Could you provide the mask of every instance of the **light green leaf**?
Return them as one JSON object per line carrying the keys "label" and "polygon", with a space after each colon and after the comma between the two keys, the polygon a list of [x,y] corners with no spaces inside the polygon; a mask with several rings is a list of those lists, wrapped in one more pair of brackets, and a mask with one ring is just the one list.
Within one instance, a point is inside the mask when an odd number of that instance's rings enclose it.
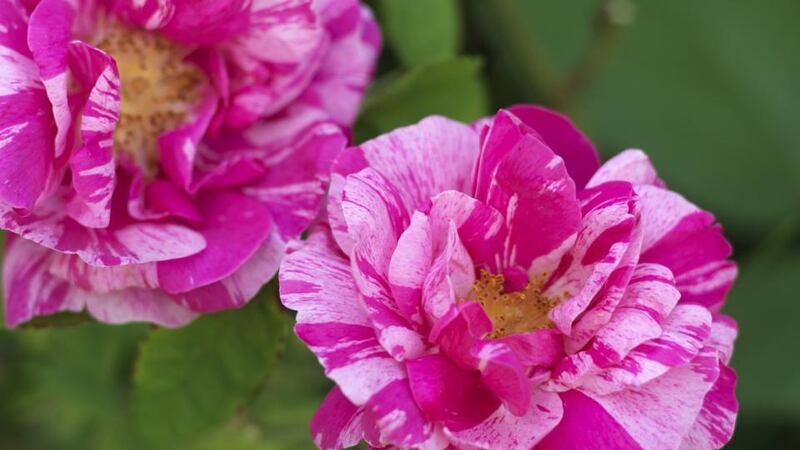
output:
{"label": "light green leaf", "polygon": [[356,141],[359,142],[401,126],[410,125],[429,115],[436,114],[467,122],[480,118],[487,113],[487,98],[484,84],[481,76],[482,62],[475,58],[458,58],[420,66],[401,74],[393,74],[382,80],[365,102],[355,128]]}
{"label": "light green leaf", "polygon": [[272,370],[287,327],[285,316],[279,309],[274,295],[261,295],[244,308],[201,317],[189,326],[176,330],[159,329],[151,333],[142,345],[134,377],[134,408],[140,428],[156,441],[165,442],[186,440],[222,424],[232,417],[239,407],[250,401]]}
{"label": "light green leaf", "polygon": [[382,0],[378,5],[386,40],[403,64],[409,67],[449,58],[456,55],[460,46],[461,36],[461,19],[457,0]]}

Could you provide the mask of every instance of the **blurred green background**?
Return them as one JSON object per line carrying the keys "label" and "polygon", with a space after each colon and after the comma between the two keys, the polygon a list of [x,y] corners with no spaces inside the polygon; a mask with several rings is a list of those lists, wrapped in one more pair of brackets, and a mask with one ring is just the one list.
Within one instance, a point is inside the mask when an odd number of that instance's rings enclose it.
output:
{"label": "blurred green background", "polygon": [[[792,345],[800,342],[800,302],[791,286],[800,279],[799,215],[800,193],[800,30],[800,3],[796,0],[376,0],[370,2],[384,30],[385,44],[377,79],[366,100],[353,136],[356,142],[435,113],[470,121],[513,103],[536,102],[567,112],[596,143],[604,159],[627,147],[645,149],[670,187],[715,213],[735,247],[741,273],[725,310],[739,321],[741,330],[733,363],[739,375],[740,417],[731,448],[800,449],[800,361]],[[111,327],[87,322],[84,317],[58,317],[16,330],[0,330],[0,449],[123,449],[255,450],[312,448],[306,424],[329,387],[312,355],[290,335],[291,317],[277,306],[272,284],[246,309],[208,316],[179,331],[157,330],[146,325]]]}

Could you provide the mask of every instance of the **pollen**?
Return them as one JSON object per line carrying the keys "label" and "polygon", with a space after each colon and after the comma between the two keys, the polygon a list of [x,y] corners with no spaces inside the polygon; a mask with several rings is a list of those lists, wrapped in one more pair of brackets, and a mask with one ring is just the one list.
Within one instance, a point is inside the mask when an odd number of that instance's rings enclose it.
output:
{"label": "pollen", "polygon": [[111,24],[97,47],[110,54],[116,61],[120,76],[121,94],[120,118],[114,134],[114,146],[116,154],[124,153],[143,169],[146,175],[153,176],[158,169],[159,159],[158,139],[161,134],[185,124],[191,117],[192,110],[200,100],[204,77],[200,69],[183,60],[189,51],[155,33],[127,28],[117,24]]}
{"label": "pollen", "polygon": [[466,299],[480,303],[495,327],[489,338],[498,338],[506,336],[544,328],[551,328],[553,325],[547,314],[559,303],[560,299],[546,296],[542,291],[543,279],[533,279],[520,291],[508,293],[504,292],[504,275],[495,275],[485,270],[481,270],[479,278],[475,282],[472,289]]}

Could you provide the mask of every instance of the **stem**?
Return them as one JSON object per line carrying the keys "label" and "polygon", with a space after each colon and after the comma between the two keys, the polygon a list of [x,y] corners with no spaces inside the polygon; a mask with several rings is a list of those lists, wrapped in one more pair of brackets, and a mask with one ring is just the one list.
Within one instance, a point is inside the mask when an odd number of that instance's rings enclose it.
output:
{"label": "stem", "polygon": [[632,20],[633,6],[628,0],[599,0],[595,15],[592,35],[579,61],[564,80],[560,83],[553,96],[554,105],[560,109],[566,109],[571,107],[579,95],[595,80],[603,65],[607,61],[621,29]]}
{"label": "stem", "polygon": [[579,61],[569,73],[562,80],[547,59],[544,51],[530,31],[530,23],[525,21],[512,0],[491,0],[490,4],[500,29],[506,34],[505,43],[513,57],[518,69],[522,71],[532,94],[537,94],[545,104],[564,111],[572,107],[577,98],[593,81],[608,58],[621,28],[633,20],[634,6],[629,0],[598,0],[593,26],[593,33]]}
{"label": "stem", "polygon": [[523,15],[518,12],[513,0],[492,0],[491,4],[500,27],[508,37],[504,40],[515,60],[519,65],[534,92],[544,97],[544,103],[552,103],[551,94],[558,83],[556,72],[547,61],[543,51],[529,30],[530,25],[523,20]]}

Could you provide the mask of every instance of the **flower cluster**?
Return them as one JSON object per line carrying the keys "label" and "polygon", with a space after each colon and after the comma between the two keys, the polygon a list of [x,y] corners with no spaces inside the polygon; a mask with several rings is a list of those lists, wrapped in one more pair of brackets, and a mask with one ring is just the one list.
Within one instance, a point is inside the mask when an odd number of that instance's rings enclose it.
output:
{"label": "flower cluster", "polygon": [[[382,37],[370,11],[356,0],[0,0],[0,227],[8,232],[3,271],[5,321],[12,327],[40,315],[84,310],[102,322],[146,321],[169,327],[183,326],[200,314],[243,306],[275,275],[280,264],[280,300],[297,314],[296,334],[311,348],[335,385],[310,423],[317,446],[336,450],[365,440],[374,447],[431,449],[717,449],[730,440],[737,412],[734,371],[728,366],[737,332],[735,321],[719,312],[737,273],[730,246],[713,216],[667,188],[643,152],[629,149],[602,165],[593,144],[563,115],[535,106],[516,106],[470,125],[435,116],[348,149],[348,134],[377,59]],[[298,239],[315,219],[307,240]]]}
{"label": "flower cluster", "polygon": [[317,356],[335,385],[311,424],[313,437],[320,448],[341,448],[365,439],[373,446],[409,448],[562,449],[610,448],[685,449],[718,449],[730,439],[737,410],[734,372],[728,366],[737,329],[734,320],[718,312],[738,270],[728,258],[732,252],[713,216],[666,188],[641,150],[627,150],[601,166],[593,145],[565,117],[538,107],[517,106],[471,126],[435,116],[344,151],[333,164],[326,220],[315,225],[307,241],[293,244],[279,274],[283,305],[297,311],[296,333]]}
{"label": "flower cluster", "polygon": [[166,326],[180,326],[200,313],[242,306],[275,274],[287,241],[298,237],[316,215],[323,195],[331,159],[347,144],[346,129],[352,124],[380,48],[380,34],[371,14],[357,0],[0,0],[0,227],[16,234],[8,237],[4,269],[5,319],[11,327],[39,315],[86,309],[97,319],[105,322],[150,321]]}

